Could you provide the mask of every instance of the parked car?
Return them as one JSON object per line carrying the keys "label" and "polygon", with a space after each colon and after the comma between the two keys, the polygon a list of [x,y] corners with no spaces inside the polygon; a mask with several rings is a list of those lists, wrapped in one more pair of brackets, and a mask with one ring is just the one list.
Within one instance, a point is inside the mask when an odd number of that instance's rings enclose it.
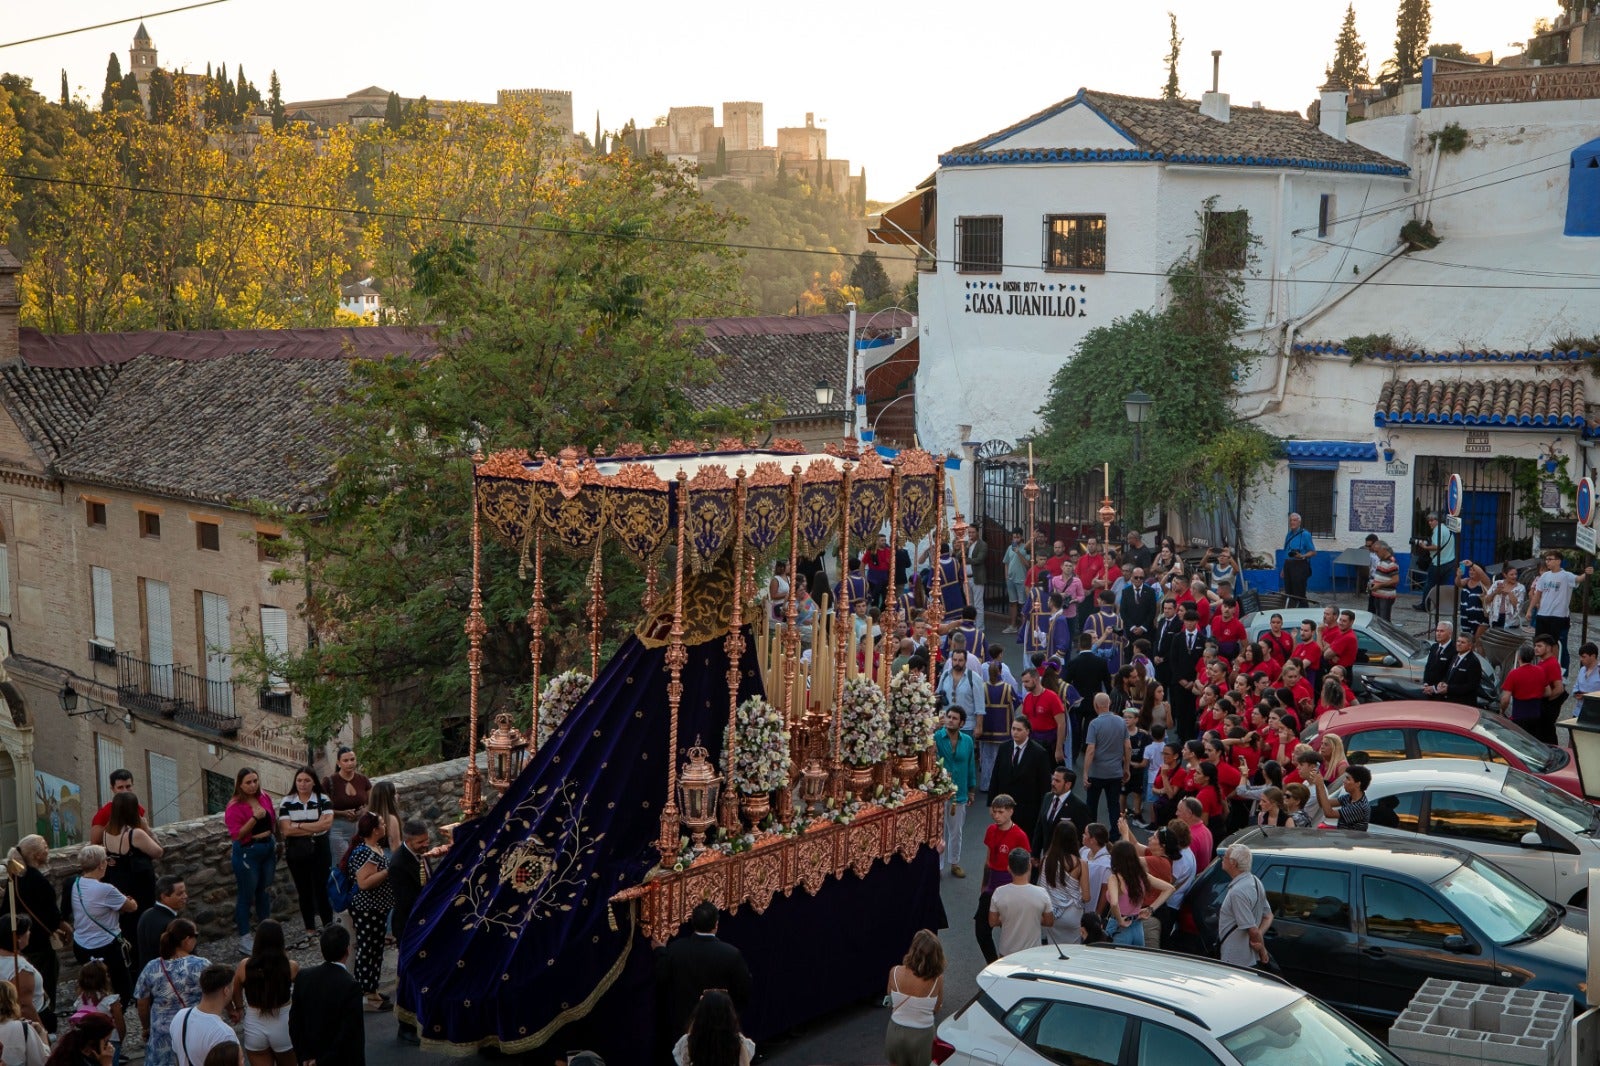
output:
{"label": "parked car", "polygon": [[1374,808],[1372,835],[1422,836],[1445,841],[1490,861],[1551,901],[1586,909],[1589,870],[1600,867],[1600,809],[1522,771],[1501,764],[1457,759],[1421,759],[1376,765],[1367,794]]}
{"label": "parked car", "polygon": [[[1362,700],[1423,699],[1421,688],[1427,656],[1427,642],[1366,611],[1356,611],[1353,627],[1359,641],[1353,689]],[[1269,629],[1271,616],[1276,613],[1283,617],[1285,631],[1293,633],[1301,622],[1308,620],[1320,626],[1323,617],[1321,608],[1288,608],[1275,611],[1259,611],[1242,620],[1251,639],[1256,640]],[[1498,691],[1494,666],[1486,657],[1478,655],[1483,670],[1477,699],[1480,706],[1498,708]],[[1379,683],[1368,690],[1366,683],[1369,679]]]}
{"label": "parked car", "polygon": [[1341,737],[1348,752],[1370,766],[1403,759],[1449,758],[1502,763],[1531,774],[1581,799],[1583,792],[1571,750],[1543,743],[1501,714],[1461,705],[1434,701],[1399,701],[1364,705],[1324,713],[1303,732],[1303,739],[1314,745],[1321,732],[1331,732]]}
{"label": "parked car", "polygon": [[[1265,936],[1269,952],[1290,981],[1354,1019],[1386,1026],[1400,1013],[1428,977],[1563,993],[1586,1005],[1588,914],[1549,902],[1509,874],[1467,851],[1423,837],[1403,838],[1337,830],[1256,828],[1239,832],[1228,841],[1246,844],[1253,851],[1253,871],[1264,883],[1275,920]],[[1216,951],[1217,911],[1229,878],[1215,862],[1198,880],[1188,899],[1206,951]]]}
{"label": "parked car", "polygon": [[938,1026],[932,1061],[943,1066],[1081,1064],[1088,1066],[1275,1066],[1404,1066],[1392,1052],[1334,1011],[1278,978],[1189,955],[1108,945],[1033,948],[1003,957],[979,972],[977,996]]}

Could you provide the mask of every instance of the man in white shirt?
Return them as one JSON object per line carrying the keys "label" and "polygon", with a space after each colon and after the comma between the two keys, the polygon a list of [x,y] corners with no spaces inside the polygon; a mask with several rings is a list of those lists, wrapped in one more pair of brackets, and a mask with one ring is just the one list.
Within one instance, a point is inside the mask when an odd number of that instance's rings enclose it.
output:
{"label": "man in white shirt", "polygon": [[1570,664],[1567,640],[1573,591],[1595,571],[1592,564],[1580,574],[1563,570],[1561,553],[1552,550],[1544,553],[1545,569],[1533,581],[1527,612],[1536,633],[1545,633],[1555,638],[1559,652],[1561,669],[1566,672]]}
{"label": "man in white shirt", "polygon": [[233,1029],[222,1016],[230,997],[234,973],[233,968],[223,965],[211,965],[202,971],[200,977],[201,1000],[198,1005],[180,1009],[170,1023],[171,1042],[178,1066],[203,1066],[211,1049],[220,1044],[239,1043]]}
{"label": "man in white shirt", "polygon": [[996,938],[996,947],[1001,957],[1041,944],[1044,928],[1055,925],[1053,911],[1048,893],[1044,887],[1030,883],[1032,860],[1028,850],[1016,848],[1009,853],[1008,868],[1013,881],[996,889],[990,901],[989,925],[1000,930]]}
{"label": "man in white shirt", "polygon": [[1263,884],[1251,873],[1252,855],[1248,848],[1240,843],[1227,847],[1222,860],[1222,869],[1231,879],[1220,908],[1219,921],[1220,961],[1226,964],[1247,968],[1270,962],[1270,956],[1265,946],[1264,935],[1274,919]]}

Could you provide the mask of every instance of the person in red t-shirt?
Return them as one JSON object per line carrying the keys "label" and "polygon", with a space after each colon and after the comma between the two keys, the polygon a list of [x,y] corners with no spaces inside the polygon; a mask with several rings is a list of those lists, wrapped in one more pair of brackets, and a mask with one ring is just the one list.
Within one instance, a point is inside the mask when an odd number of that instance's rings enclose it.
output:
{"label": "person in red t-shirt", "polygon": [[1315,694],[1310,683],[1303,674],[1303,667],[1300,659],[1291,659],[1284,664],[1279,683],[1283,689],[1289,690],[1295,708],[1299,713],[1298,717],[1304,716],[1314,708]]}
{"label": "person in red t-shirt", "polygon": [[1037,672],[1031,669],[1023,672],[1022,681],[1027,692],[1020,711],[1029,721],[1031,739],[1053,755],[1055,766],[1065,762],[1063,755],[1067,738],[1065,706],[1057,693],[1041,683]]}
{"label": "person in red t-shirt", "polygon": [[1207,684],[1201,691],[1197,704],[1198,711],[1197,730],[1201,735],[1214,730],[1220,731],[1223,727],[1225,713],[1220,700],[1221,694],[1217,685]]}
{"label": "person in red t-shirt", "polygon": [[1221,616],[1211,620],[1211,637],[1218,642],[1220,654],[1231,659],[1237,656],[1244,647],[1248,639],[1247,631],[1241,621],[1236,617],[1237,607],[1236,600],[1224,600],[1221,606]]}
{"label": "person in red t-shirt", "polygon": [[1207,760],[1214,765],[1221,796],[1225,798],[1230,797],[1237,788],[1243,776],[1237,764],[1237,758],[1230,756],[1229,750],[1222,741],[1208,739],[1203,742]]}
{"label": "person in red t-shirt", "polygon": [[1261,635],[1261,639],[1266,641],[1268,650],[1280,664],[1290,656],[1294,644],[1293,635],[1283,629],[1284,621],[1281,614],[1275,613],[1269,618],[1269,629]]}
{"label": "person in red t-shirt", "polygon": [[1075,571],[1086,592],[1093,592],[1093,582],[1104,577],[1106,561],[1097,539],[1091,536],[1087,539],[1082,557],[1078,560]]}
{"label": "person in red t-shirt", "polygon": [[1534,640],[1535,663],[1543,669],[1547,685],[1544,695],[1542,708],[1534,734],[1537,738],[1549,744],[1555,744],[1557,740],[1555,724],[1559,717],[1560,709],[1566,698],[1565,673],[1561,665],[1556,639],[1547,633],[1540,633]]}
{"label": "person in red t-shirt", "polygon": [[1010,882],[1009,863],[1010,852],[1015,848],[1030,850],[1031,846],[1026,832],[1014,823],[1015,802],[1009,795],[1001,794],[994,797],[990,804],[990,810],[993,823],[985,832],[986,864],[985,893],[991,893],[997,886]]}
{"label": "person in red t-shirt", "polygon": [[1345,610],[1340,612],[1337,624],[1331,627],[1324,627],[1321,632],[1320,648],[1326,660],[1337,663],[1348,671],[1354,668],[1358,652],[1358,638],[1352,627],[1355,619],[1353,611]]}
{"label": "person in red t-shirt", "polygon": [[1509,671],[1501,687],[1501,710],[1518,723],[1530,725],[1535,724],[1541,712],[1545,692],[1549,684],[1544,667],[1536,662],[1533,646],[1524,643],[1518,650],[1519,665]]}
{"label": "person in red t-shirt", "polygon": [[[108,800],[91,819],[90,844],[102,844],[105,830],[110,818],[111,804]],[[132,772],[122,767],[112,771],[108,779],[113,794],[133,791],[134,785]],[[139,815],[142,821],[146,816],[146,809],[140,804]]]}
{"label": "person in red t-shirt", "polygon": [[1321,648],[1314,623],[1308,620],[1302,623],[1298,630],[1296,642],[1290,654],[1290,659],[1299,660],[1304,664],[1303,673],[1313,677],[1321,671],[1323,660]]}

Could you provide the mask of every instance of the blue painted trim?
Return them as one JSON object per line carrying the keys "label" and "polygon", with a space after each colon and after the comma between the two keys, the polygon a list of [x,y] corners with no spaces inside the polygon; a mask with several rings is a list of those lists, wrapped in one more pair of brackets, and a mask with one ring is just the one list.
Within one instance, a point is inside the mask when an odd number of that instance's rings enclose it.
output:
{"label": "blue painted trim", "polygon": [[1422,79],[1420,99],[1420,109],[1428,109],[1432,107],[1431,100],[1433,87],[1435,60],[1433,56],[1423,58],[1421,75]]}
{"label": "blue painted trim", "polygon": [[[1575,349],[1566,351],[1551,350],[1506,352],[1497,350],[1436,352],[1417,351],[1403,352],[1392,351],[1369,353],[1363,358],[1373,361],[1427,363],[1503,363],[1526,362],[1577,362],[1600,356],[1600,351],[1587,351]],[[1296,343],[1292,348],[1293,353],[1302,354],[1350,357],[1350,352],[1342,343],[1330,341]]]}
{"label": "blue painted trim", "polygon": [[1283,455],[1293,463],[1305,460],[1360,461],[1375,461],[1378,457],[1377,445],[1370,442],[1290,439],[1283,441]]}
{"label": "blue painted trim", "polygon": [[1017,164],[1037,164],[1095,162],[1141,162],[1150,161],[1200,165],[1237,166],[1283,169],[1297,168],[1317,171],[1396,176],[1409,176],[1410,168],[1402,164],[1344,163],[1283,157],[1264,157],[1237,155],[1168,154],[1137,149],[1059,149],[1014,149],[943,154],[938,157],[938,164],[948,167]]}
{"label": "blue painted trim", "polygon": [[1434,412],[1390,414],[1379,410],[1374,417],[1374,425],[1380,428],[1390,425],[1487,426],[1505,429],[1585,429],[1588,424],[1584,416],[1553,417],[1541,415],[1512,417],[1492,415],[1459,416]]}

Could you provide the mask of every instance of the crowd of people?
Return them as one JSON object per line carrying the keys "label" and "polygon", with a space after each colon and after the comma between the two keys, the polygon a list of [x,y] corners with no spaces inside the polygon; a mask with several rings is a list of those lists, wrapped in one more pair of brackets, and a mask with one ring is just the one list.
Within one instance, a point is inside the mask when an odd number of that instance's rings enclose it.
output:
{"label": "crowd of people", "polygon": [[[372,782],[358,771],[355,753],[341,748],[334,772],[321,777],[309,766],[297,770],[289,796],[271,797],[253,767],[238,770],[233,794],[223,812],[236,888],[233,915],[242,960],[230,967],[199,955],[199,929],[189,916],[188,888],[179,874],[160,871],[165,850],[134,790],[132,772],[119,768],[108,775],[112,796],[91,821],[91,842],[79,849],[77,874],[56,887],[48,876],[50,849],[43,836],[25,836],[10,853],[23,872],[14,879],[17,919],[0,918],[0,1061],[8,1065],[118,1063],[131,1018],[138,1018],[146,1066],[287,1066],[314,1061],[352,1063],[364,1061],[364,1012],[394,1010],[379,987],[385,947],[394,942],[446,845],[433,845],[427,824],[402,817],[393,782]],[[271,916],[278,859],[287,859],[305,932],[294,938]],[[58,938],[80,965],[75,990],[62,992]],[[324,964],[302,970],[289,951],[316,944]],[[397,1039],[419,1044],[415,1028],[401,1021]],[[334,899],[340,883],[348,887],[348,899]]]}

